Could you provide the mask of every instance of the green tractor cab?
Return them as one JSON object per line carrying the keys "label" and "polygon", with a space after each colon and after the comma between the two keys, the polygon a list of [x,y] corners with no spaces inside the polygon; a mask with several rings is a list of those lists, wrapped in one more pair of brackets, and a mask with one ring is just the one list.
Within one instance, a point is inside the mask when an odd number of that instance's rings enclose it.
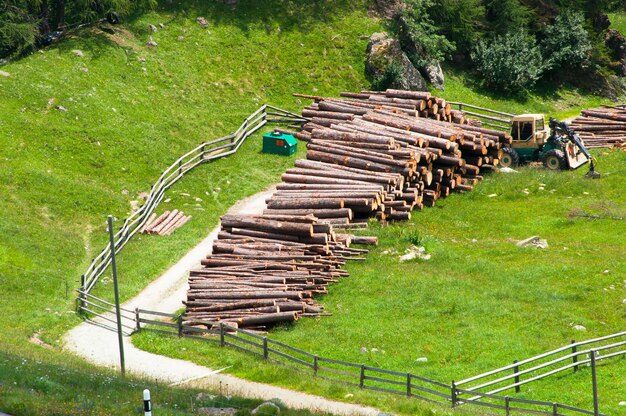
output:
{"label": "green tractor cab", "polygon": [[545,123],[544,114],[524,114],[515,116],[511,120],[511,135],[513,140],[511,145],[503,147],[500,157],[500,167],[515,167],[522,163],[541,161],[545,167],[552,170],[575,169],[590,161],[591,157],[584,147],[582,140],[564,123],[551,119],[548,127]]}

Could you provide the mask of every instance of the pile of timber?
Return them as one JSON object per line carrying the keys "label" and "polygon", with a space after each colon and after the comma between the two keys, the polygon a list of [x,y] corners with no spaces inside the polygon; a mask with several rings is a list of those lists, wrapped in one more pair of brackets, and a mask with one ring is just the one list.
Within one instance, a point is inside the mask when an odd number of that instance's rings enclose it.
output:
{"label": "pile of timber", "polygon": [[[372,216],[384,222],[410,219],[412,210],[434,206],[437,200],[453,192],[470,191],[482,177],[482,172],[493,170],[498,163],[502,145],[511,143],[511,138],[505,133],[476,126],[463,116],[451,112],[444,101],[421,92],[389,90],[383,93],[342,93],[343,99],[299,95],[316,101],[302,112],[307,121],[296,131],[277,129],[307,142],[306,159],[297,160],[294,167],[285,173],[275,193],[266,200],[267,207],[260,216],[225,216],[211,255],[202,262],[202,269],[190,271],[189,288],[183,320],[186,327],[217,330],[221,321],[233,327],[264,331],[273,324],[296,320],[301,316],[318,316],[324,312],[314,301],[315,295],[326,293],[328,284],[348,275],[342,268],[347,260],[361,259],[366,250],[352,248],[351,244],[377,244],[376,238],[349,234],[346,230],[365,227]],[[426,118],[424,108],[431,108]]]}
{"label": "pile of timber", "polygon": [[603,107],[581,111],[583,114],[572,121],[571,126],[583,140],[587,148],[604,148],[619,147],[626,142],[626,106],[601,106]]}
{"label": "pile of timber", "polygon": [[308,107],[302,112],[303,117],[311,117],[328,118],[329,112],[336,113],[346,113],[342,116],[337,114],[329,118],[346,119],[351,114],[364,114],[369,110],[376,108],[392,110],[415,117],[429,118],[434,120],[452,122],[458,124],[471,124],[480,127],[480,121],[467,118],[463,111],[453,110],[451,105],[445,99],[433,96],[427,92],[389,89],[383,92],[379,91],[343,92],[339,93],[342,98],[324,97],[300,94],[293,94],[298,97],[315,99],[316,103]]}
{"label": "pile of timber", "polygon": [[377,244],[376,238],[337,234],[331,224],[320,223],[314,215],[264,215],[257,216],[237,216],[227,215],[221,218],[221,230],[213,245],[212,254],[201,262],[203,267],[190,272],[186,309],[182,318],[187,332],[193,333],[193,327],[201,327],[203,331],[218,331],[220,321],[231,327],[264,332],[270,325],[297,320],[301,316],[319,316],[323,314],[323,308],[315,303],[314,296],[327,293],[327,285],[349,274],[340,268],[350,259],[359,259],[368,250],[351,248],[352,240],[362,243]]}
{"label": "pile of timber", "polygon": [[175,209],[172,211],[165,211],[162,215],[158,216],[154,212],[150,217],[140,232],[147,234],[169,235],[182,226],[192,218],[191,216],[185,216],[184,212]]}

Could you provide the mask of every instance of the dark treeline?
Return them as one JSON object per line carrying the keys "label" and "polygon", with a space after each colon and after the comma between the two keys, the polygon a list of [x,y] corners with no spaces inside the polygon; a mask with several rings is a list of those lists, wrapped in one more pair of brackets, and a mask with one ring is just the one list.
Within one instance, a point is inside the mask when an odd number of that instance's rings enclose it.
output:
{"label": "dark treeline", "polygon": [[124,15],[147,9],[155,6],[157,0],[1,0],[0,5],[0,57],[19,54],[31,48],[49,33],[55,31],[62,31],[77,25],[91,22],[104,17],[108,12],[115,11]]}

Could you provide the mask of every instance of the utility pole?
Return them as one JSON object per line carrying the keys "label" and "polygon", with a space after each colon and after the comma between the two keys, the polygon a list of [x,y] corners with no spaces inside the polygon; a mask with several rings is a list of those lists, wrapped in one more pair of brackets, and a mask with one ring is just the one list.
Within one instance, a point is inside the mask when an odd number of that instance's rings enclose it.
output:
{"label": "utility pole", "polygon": [[108,223],[112,264],[112,270],[114,286],[115,303],[116,309],[117,328],[119,348],[121,369],[122,376],[125,377],[125,363],[123,341],[123,337],[120,306],[118,285],[118,281],[116,265],[116,258],[113,225],[113,218],[110,214],[107,221]]}

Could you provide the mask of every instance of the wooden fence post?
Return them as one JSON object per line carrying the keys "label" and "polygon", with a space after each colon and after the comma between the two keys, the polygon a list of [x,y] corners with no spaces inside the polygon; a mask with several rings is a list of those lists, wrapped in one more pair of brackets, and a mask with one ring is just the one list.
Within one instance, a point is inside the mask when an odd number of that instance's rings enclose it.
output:
{"label": "wooden fence post", "polygon": [[510,398],[509,396],[505,396],[505,406],[506,416],[510,416]]}
{"label": "wooden fence post", "polygon": [[[515,382],[516,384],[520,382],[520,377],[521,376],[517,375],[519,372],[519,366],[515,365],[517,366],[514,366],[514,374],[516,374],[515,379]],[[515,390],[516,392],[520,392],[521,391],[521,387],[518,385],[516,385]],[[514,360],[514,362],[512,363],[517,364],[518,362],[518,360]]]}
{"label": "wooden fence post", "polygon": [[135,308],[135,314],[136,330],[137,332],[140,331],[141,328],[140,323],[140,317],[139,308]]}
{"label": "wooden fence post", "polygon": [[457,396],[456,385],[454,380],[452,380],[451,385],[451,400],[453,409],[455,406],[456,408],[457,400]]}
{"label": "wooden fence post", "polygon": [[362,388],[364,387],[365,375],[365,365],[361,365],[360,374],[360,378],[359,387]]}
{"label": "wooden fence post", "polygon": [[[577,352],[577,347],[578,346],[574,345],[572,347],[572,354],[576,354]],[[575,355],[573,357],[573,363],[577,363],[578,361],[578,357],[579,356]],[[575,365],[574,367],[574,371],[575,373],[578,369],[578,365]],[[571,344],[575,344],[576,342],[575,340],[571,340]]]}
{"label": "wooden fence post", "polygon": [[313,360],[314,358],[313,365],[314,375],[317,376],[319,368],[318,357],[317,355],[314,355]]}
{"label": "wooden fence post", "polygon": [[558,416],[558,403],[554,402],[556,403],[553,403],[552,415],[554,416]]}
{"label": "wooden fence post", "polygon": [[266,359],[267,360],[269,355],[268,346],[268,341],[266,336],[264,337],[263,338],[263,351],[264,359]]}
{"label": "wooden fence post", "polygon": [[412,393],[411,392],[411,374],[409,373],[407,373],[406,387],[406,391],[407,397],[411,397]]}
{"label": "wooden fence post", "polygon": [[223,347],[225,346],[225,340],[224,329],[224,325],[221,321],[219,325],[220,331],[220,346]]}
{"label": "wooden fence post", "polygon": [[182,313],[181,315],[178,315],[176,319],[178,327],[178,336],[182,338],[183,332],[182,317]]}

